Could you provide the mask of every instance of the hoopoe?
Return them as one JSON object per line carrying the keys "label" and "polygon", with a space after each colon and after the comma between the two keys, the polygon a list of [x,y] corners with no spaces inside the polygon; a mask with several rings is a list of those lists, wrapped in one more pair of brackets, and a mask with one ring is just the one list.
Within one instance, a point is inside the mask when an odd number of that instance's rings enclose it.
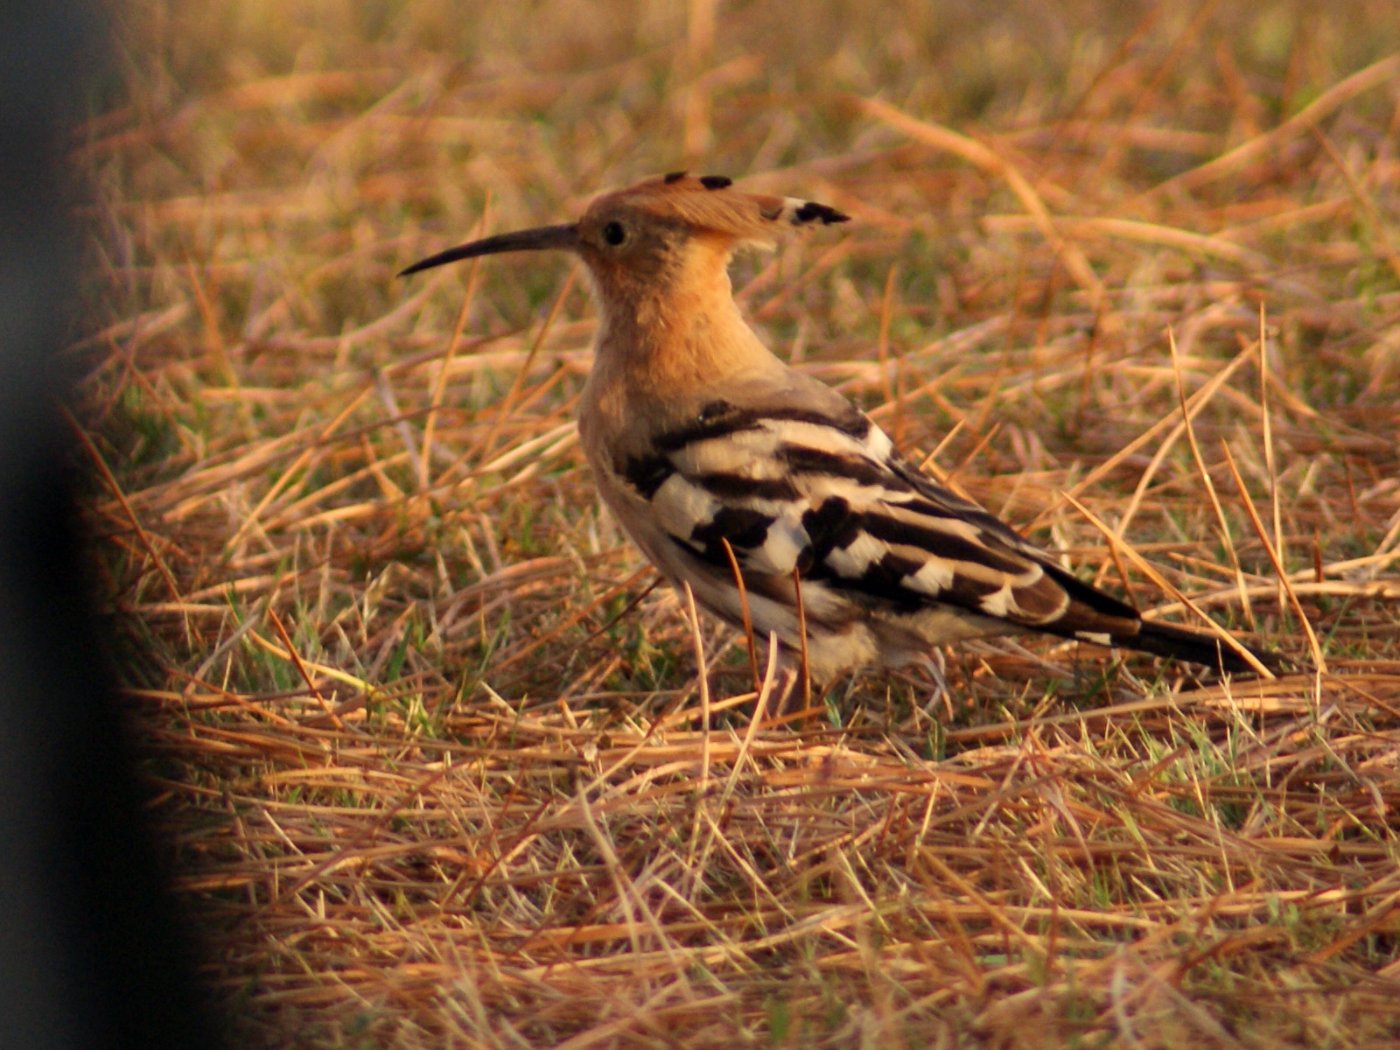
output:
{"label": "hoopoe", "polygon": [[841,394],[776,358],[747,324],[733,298],[727,266],[737,247],[770,245],[783,230],[844,223],[849,216],[813,201],[741,192],[724,176],[691,177],[679,171],[595,198],[577,222],[497,235],[442,251],[402,271],[404,276],[446,263],[501,252],[559,249],[575,253],[585,264],[601,314],[593,366],[582,394],[579,422],[582,444],[602,498],[632,540],[678,590],[688,583],[699,605],[734,626],[749,624],[761,640],[775,633],[790,668],[800,659],[817,682],[869,664],[890,667],[926,660],[934,647],[965,639],[1034,631],[1192,661],[1228,672],[1261,670],[1271,658],[1209,635],[1142,618],[1134,608],[1082,581],[995,517],[931,479],[898,453],[885,432]]}

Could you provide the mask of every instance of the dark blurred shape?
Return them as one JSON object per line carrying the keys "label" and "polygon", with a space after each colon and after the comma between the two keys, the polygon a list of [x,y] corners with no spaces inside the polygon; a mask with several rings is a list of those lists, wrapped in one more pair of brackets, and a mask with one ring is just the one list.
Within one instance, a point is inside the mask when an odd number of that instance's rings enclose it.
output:
{"label": "dark blurred shape", "polygon": [[71,487],[72,456],[56,410],[67,389],[59,354],[74,297],[75,234],[64,154],[70,128],[104,52],[95,4],[0,2],[0,393],[0,1043],[14,1048],[201,1048],[221,1045],[193,975],[193,960],[143,815],[128,736],[117,707],[85,586]]}

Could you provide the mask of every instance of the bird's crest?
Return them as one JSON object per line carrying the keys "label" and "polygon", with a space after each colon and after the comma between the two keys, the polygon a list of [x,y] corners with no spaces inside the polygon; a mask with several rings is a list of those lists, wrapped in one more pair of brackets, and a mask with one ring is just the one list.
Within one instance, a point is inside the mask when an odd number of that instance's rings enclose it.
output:
{"label": "bird's crest", "polygon": [[786,229],[847,222],[849,216],[827,205],[803,199],[751,193],[734,188],[730,178],[716,175],[694,176],[678,171],[600,196],[588,210],[601,213],[621,205],[661,220],[678,221],[696,230],[730,237],[741,243],[768,246]]}

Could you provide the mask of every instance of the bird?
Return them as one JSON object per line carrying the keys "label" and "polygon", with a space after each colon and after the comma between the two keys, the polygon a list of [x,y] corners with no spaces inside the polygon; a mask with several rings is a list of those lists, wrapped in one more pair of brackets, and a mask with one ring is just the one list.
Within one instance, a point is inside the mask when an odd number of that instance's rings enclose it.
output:
{"label": "bird", "polygon": [[733,294],[728,265],[737,249],[772,247],[785,232],[847,223],[849,215],[816,201],[743,191],[729,177],[674,172],[595,197],[577,221],[499,234],[441,251],[402,270],[402,277],[453,262],[499,253],[556,250],[574,254],[585,265],[599,313],[592,365],[580,398],[578,432],[600,496],[628,536],[670,583],[720,620],[776,640],[784,666],[820,683],[862,669],[927,664],[932,650],[964,640],[1035,632],[1194,662],[1220,673],[1267,673],[1278,666],[1271,656],[1235,640],[1142,617],[1134,607],[1077,577],[1049,553],[979,506],[928,476],[895,448],[892,438],[846,397],[774,355],[744,318]]}

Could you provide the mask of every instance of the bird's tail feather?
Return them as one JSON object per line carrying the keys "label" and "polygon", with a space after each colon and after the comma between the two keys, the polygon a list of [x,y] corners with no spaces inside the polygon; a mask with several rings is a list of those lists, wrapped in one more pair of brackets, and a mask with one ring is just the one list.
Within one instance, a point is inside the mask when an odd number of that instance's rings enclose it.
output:
{"label": "bird's tail feather", "polygon": [[[1259,669],[1217,635],[1186,629],[1162,622],[1142,620],[1139,632],[1131,638],[1122,640],[1122,644],[1156,655],[1194,662],[1212,668],[1219,673],[1243,674],[1257,674]],[[1283,673],[1287,668],[1286,662],[1278,656],[1238,642],[1240,647],[1248,652],[1262,665],[1273,673]]]}

